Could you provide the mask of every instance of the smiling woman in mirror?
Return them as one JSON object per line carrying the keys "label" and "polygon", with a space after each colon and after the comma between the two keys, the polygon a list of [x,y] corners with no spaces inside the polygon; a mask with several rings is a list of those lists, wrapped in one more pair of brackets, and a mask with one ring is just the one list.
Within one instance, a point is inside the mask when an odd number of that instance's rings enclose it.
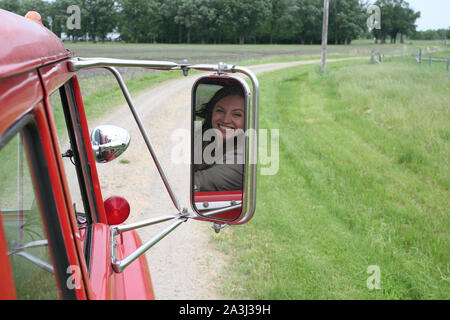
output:
{"label": "smiling woman in mirror", "polygon": [[[195,145],[196,159],[201,155],[200,161],[196,160],[194,164],[194,190],[199,192],[210,191],[222,191],[243,190],[243,184],[244,167],[245,155],[244,151],[245,109],[244,89],[240,86],[225,86],[216,92],[209,101],[201,105],[200,109],[195,112],[197,127],[195,131],[194,141]],[[198,95],[201,92],[199,87]]]}

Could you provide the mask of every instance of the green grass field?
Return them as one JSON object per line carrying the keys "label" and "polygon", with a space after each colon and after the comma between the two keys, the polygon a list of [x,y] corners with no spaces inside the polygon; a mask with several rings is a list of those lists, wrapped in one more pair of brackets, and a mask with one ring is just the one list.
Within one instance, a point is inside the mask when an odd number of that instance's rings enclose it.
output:
{"label": "green grass field", "polygon": [[[280,128],[279,158],[279,172],[272,176],[259,176],[256,216],[245,226],[227,228],[213,239],[228,259],[223,290],[225,298],[252,299],[450,299],[450,293],[450,125],[450,75],[442,64],[420,65],[410,60],[395,59],[391,62],[371,65],[363,60],[328,64],[328,73],[321,76],[317,66],[305,66],[264,74],[259,78],[261,86],[260,128]],[[380,271],[380,289],[369,290],[367,280],[373,275],[368,266],[377,266]]]}
{"label": "green grass field", "polygon": [[[65,46],[74,52],[74,56],[87,57],[105,57],[131,59],[168,60],[181,63],[185,58],[191,63],[217,63],[221,61],[227,63],[241,63],[245,61],[252,60],[259,61],[267,59],[292,59],[296,60],[305,56],[320,55],[321,51],[321,45],[261,45],[250,44],[242,45],[220,44],[216,45],[210,44],[206,45],[196,44],[134,44],[114,43],[108,42],[95,44],[87,42],[81,42],[75,43],[69,42],[65,42]],[[389,52],[393,49],[399,49],[405,47],[428,47],[443,46],[443,41],[408,41],[404,44],[375,44],[370,40],[356,40],[350,45],[334,45],[330,44],[328,47],[328,53],[332,55],[351,55],[370,54],[370,50],[377,50],[383,52]]]}
{"label": "green grass field", "polygon": [[[297,59],[304,56],[321,55],[321,45],[231,45],[169,44],[132,44],[112,43],[96,44],[81,42],[77,43],[65,42],[65,44],[76,56],[87,57],[106,57],[132,59],[167,60],[181,63],[186,58],[190,64],[203,63],[217,63],[221,61],[227,63],[239,63],[250,60],[281,59]],[[339,55],[348,55],[369,54],[371,49],[375,48],[382,51],[387,50],[392,47],[400,48],[403,45],[373,45],[365,43],[360,45],[351,45],[347,46],[337,45],[329,45],[329,53]]]}

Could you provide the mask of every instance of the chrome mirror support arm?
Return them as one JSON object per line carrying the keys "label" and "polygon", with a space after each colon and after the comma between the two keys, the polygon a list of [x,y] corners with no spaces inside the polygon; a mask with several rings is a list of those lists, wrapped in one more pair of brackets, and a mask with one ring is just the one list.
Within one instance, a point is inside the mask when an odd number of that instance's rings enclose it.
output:
{"label": "chrome mirror support arm", "polygon": [[153,218],[151,218],[143,220],[137,222],[124,225],[114,226],[113,228],[117,234],[118,234],[132,230],[135,230],[144,227],[164,222],[182,217],[178,214],[174,215],[166,215]]}
{"label": "chrome mirror support arm", "polygon": [[[117,273],[122,272],[125,268],[151,248],[180,225],[188,220],[187,216],[179,215],[168,215],[146,220],[132,224],[113,227],[111,229],[111,262],[113,270]],[[119,261],[117,258],[116,249],[117,245],[116,236],[124,232],[151,225],[164,222],[170,220],[175,220],[174,222],[154,236],[126,257]]]}
{"label": "chrome mirror support arm", "polygon": [[[117,273],[121,272],[129,265],[175,229],[184,222],[191,218],[197,217],[194,215],[190,215],[186,210],[182,214],[159,216],[161,217],[152,218],[137,222],[125,225],[121,225],[112,227],[110,232],[111,240],[111,262],[113,270]],[[118,260],[116,250],[117,245],[116,236],[121,234],[121,233],[160,223],[165,222],[170,220],[176,220],[167,227],[161,231],[126,257],[121,260]],[[232,209],[241,208],[241,203],[236,205],[211,211],[206,214],[215,214],[227,211]]]}
{"label": "chrome mirror support arm", "polygon": [[162,61],[148,61],[99,58],[78,58],[69,60],[69,69],[75,71],[83,69],[99,67],[104,68],[111,72],[115,77],[121,89],[129,107],[134,117],[143,138],[166,188],[173,203],[178,212],[181,212],[181,207],[164,170],[157,156],[148,134],[135,107],[127,87],[119,71],[112,66],[132,66],[156,69],[170,70],[179,67],[179,65],[175,63]]}
{"label": "chrome mirror support arm", "polygon": [[176,63],[167,61],[138,60],[118,59],[105,58],[101,57],[97,58],[81,58],[73,58],[69,60],[69,70],[73,72],[78,71],[83,69],[103,67],[109,66],[112,67],[139,67],[160,70],[180,70],[180,65]]}
{"label": "chrome mirror support arm", "polygon": [[116,68],[107,66],[104,68],[112,72],[116,78],[128,104],[137,124],[155,164],[160,175],[174,205],[177,210],[181,213],[181,208],[177,198],[175,194],[164,170],[157,156],[148,134],[137,111],[131,98],[131,96],[125,83],[122,77]]}

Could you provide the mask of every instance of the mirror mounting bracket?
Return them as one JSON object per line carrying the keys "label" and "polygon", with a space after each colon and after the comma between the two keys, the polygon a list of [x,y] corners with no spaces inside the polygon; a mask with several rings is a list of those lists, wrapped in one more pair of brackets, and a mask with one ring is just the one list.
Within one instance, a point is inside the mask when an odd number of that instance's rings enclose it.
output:
{"label": "mirror mounting bracket", "polygon": [[[111,243],[111,263],[113,270],[117,273],[121,273],[125,268],[151,248],[180,225],[190,219],[196,218],[196,216],[190,213],[187,208],[183,208],[180,213],[173,215],[167,215],[148,219],[133,223],[111,227],[110,231]],[[168,221],[170,220],[174,221],[170,225],[161,231],[126,257],[119,261],[116,252],[117,242],[115,237],[121,234],[121,233]],[[213,227],[217,234],[227,225],[218,223],[214,223]],[[221,208],[210,212],[209,214],[215,214],[227,210],[227,208]],[[239,207],[242,205],[239,204],[229,207],[234,209]]]}
{"label": "mirror mounting bracket", "polygon": [[189,66],[188,60],[186,59],[184,59],[182,64],[180,64],[180,68],[183,72],[183,74],[186,78],[187,77],[190,69]]}
{"label": "mirror mounting bracket", "polygon": [[224,71],[228,69],[228,67],[225,63],[221,62],[219,62],[217,69],[217,74],[219,75],[223,75],[227,73]]}
{"label": "mirror mounting bracket", "polygon": [[228,225],[224,224],[223,224],[216,222],[214,222],[212,227],[216,233],[218,233],[224,228]]}
{"label": "mirror mounting bracket", "polygon": [[[181,214],[161,216],[159,217],[147,219],[142,221],[125,225],[115,226],[110,229],[111,245],[111,264],[113,269],[116,273],[120,273],[130,264],[137,259],[180,225],[188,220],[187,213],[187,209],[183,207],[183,213]],[[118,260],[116,249],[118,245],[116,239],[117,236],[124,232],[168,221],[171,220],[175,220],[170,225],[158,233],[145,243],[121,260]]]}

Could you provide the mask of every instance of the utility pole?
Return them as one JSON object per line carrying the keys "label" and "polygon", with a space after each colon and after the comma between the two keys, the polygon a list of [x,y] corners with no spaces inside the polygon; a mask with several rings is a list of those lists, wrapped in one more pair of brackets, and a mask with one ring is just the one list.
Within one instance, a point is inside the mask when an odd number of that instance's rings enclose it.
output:
{"label": "utility pole", "polygon": [[329,0],[324,0],[323,18],[322,39],[322,50],[321,65],[321,69],[322,73],[324,73],[326,69],[326,60],[327,48],[328,28],[328,18],[329,12],[328,14],[329,8]]}

